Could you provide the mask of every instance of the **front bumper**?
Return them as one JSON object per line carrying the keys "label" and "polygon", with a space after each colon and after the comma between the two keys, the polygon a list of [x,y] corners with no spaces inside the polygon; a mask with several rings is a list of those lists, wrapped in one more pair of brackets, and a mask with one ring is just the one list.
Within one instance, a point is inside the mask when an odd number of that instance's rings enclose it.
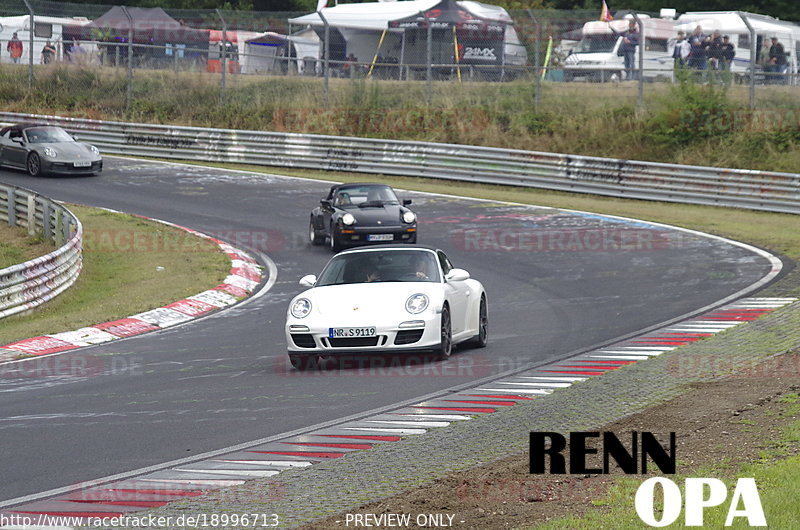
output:
{"label": "front bumper", "polygon": [[43,172],[50,174],[73,175],[88,175],[101,172],[104,164],[102,160],[93,161],[91,166],[81,167],[75,167],[72,162],[63,162],[42,157],[41,160],[41,167]]}
{"label": "front bumper", "polygon": [[[403,243],[415,244],[417,239],[417,227],[414,225],[403,227],[352,227],[334,228],[332,236],[339,245],[343,247],[350,246],[358,246],[372,244]],[[387,236],[391,235],[393,239],[385,239],[374,241],[370,241],[370,236]]]}
{"label": "front bumper", "polygon": [[[440,315],[429,310],[422,315],[408,315],[404,321],[377,322],[367,314],[357,320],[353,319],[346,323],[334,320],[326,325],[318,325],[291,318],[287,323],[285,330],[288,353],[296,353],[326,355],[333,355],[345,353],[368,353],[413,352],[431,350],[440,344]],[[329,330],[334,327],[376,327],[375,337],[331,338]]]}

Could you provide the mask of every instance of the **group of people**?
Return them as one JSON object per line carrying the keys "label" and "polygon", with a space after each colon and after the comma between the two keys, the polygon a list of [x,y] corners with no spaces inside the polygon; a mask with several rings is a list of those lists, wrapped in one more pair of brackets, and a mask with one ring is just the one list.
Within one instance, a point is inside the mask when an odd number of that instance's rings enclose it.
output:
{"label": "group of people", "polygon": [[[11,63],[19,64],[24,51],[24,42],[18,38],[18,34],[14,32],[11,39],[7,42],[6,49],[11,59]],[[56,61],[57,55],[57,50],[54,44],[48,39],[42,48],[40,62],[42,64],[50,64]],[[84,51],[80,44],[76,39],[65,51],[66,58],[73,62],[79,61],[84,56]]]}
{"label": "group of people", "polygon": [[686,67],[701,71],[709,70],[718,71],[729,71],[735,56],[735,48],[728,35],[721,35],[717,29],[710,35],[704,34],[701,27],[697,26],[691,34],[687,37],[683,31],[678,32],[673,51],[673,57],[676,69]]}

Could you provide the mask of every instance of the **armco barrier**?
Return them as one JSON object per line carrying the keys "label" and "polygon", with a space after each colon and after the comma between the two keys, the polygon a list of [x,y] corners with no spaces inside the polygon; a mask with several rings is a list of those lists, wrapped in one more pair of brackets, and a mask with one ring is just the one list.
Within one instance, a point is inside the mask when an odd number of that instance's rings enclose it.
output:
{"label": "armco barrier", "polygon": [[58,249],[44,256],[0,270],[0,318],[27,311],[50,300],[65,290],[77,280],[82,266],[82,226],[79,220],[66,208],[31,191],[17,187],[0,184],[0,222],[6,222],[11,226],[18,226],[26,229],[30,235],[40,234],[56,243]]}
{"label": "armco barrier", "polygon": [[314,135],[140,124],[9,113],[0,113],[0,120],[7,122],[34,121],[63,126],[108,154],[135,155],[188,160],[241,163],[259,165],[412,176],[540,188],[632,198],[736,207],[800,214],[800,175],[794,174],[736,169],[723,169],[461,145]]}

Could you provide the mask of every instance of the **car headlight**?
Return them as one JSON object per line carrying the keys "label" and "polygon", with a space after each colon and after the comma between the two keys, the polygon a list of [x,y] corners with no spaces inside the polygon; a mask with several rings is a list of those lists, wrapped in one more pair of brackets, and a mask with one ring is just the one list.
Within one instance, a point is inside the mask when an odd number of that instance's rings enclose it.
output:
{"label": "car headlight", "polygon": [[352,214],[348,213],[345,213],[341,218],[343,224],[349,226],[354,224],[355,222],[355,218]]}
{"label": "car headlight", "polygon": [[300,298],[293,303],[290,311],[292,315],[296,318],[301,319],[306,317],[310,313],[312,306],[311,301],[305,298]]}
{"label": "car headlight", "polygon": [[407,223],[412,223],[416,220],[416,216],[414,212],[410,211],[405,211],[407,212],[404,212],[402,217],[404,222]]}
{"label": "car headlight", "polygon": [[100,154],[99,149],[92,145],[89,145],[89,147],[92,153],[95,154],[99,155]]}
{"label": "car headlight", "polygon": [[49,147],[45,147],[43,151],[46,156],[49,157],[54,158],[57,156],[57,152],[53,149]]}
{"label": "car headlight", "polygon": [[408,312],[412,314],[417,314],[422,312],[428,307],[429,303],[429,299],[426,295],[421,293],[411,295],[406,302],[405,307]]}

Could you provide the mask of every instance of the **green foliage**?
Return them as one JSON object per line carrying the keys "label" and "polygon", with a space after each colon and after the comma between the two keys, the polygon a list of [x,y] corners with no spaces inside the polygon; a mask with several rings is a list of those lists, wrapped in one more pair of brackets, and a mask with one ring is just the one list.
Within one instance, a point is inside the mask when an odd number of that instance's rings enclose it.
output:
{"label": "green foliage", "polygon": [[662,109],[650,119],[645,133],[654,140],[667,146],[681,147],[695,144],[727,132],[738,125],[733,120],[733,108],[727,99],[727,85],[699,84],[694,77],[695,72],[688,71],[678,72],[679,83],[672,87]]}

